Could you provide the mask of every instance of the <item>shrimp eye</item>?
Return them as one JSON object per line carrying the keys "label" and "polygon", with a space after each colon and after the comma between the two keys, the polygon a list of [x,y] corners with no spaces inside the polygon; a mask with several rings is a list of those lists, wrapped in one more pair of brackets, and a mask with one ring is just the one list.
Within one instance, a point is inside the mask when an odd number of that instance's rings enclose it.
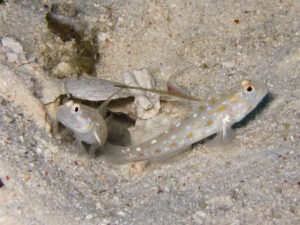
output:
{"label": "shrimp eye", "polygon": [[80,105],[78,104],[74,104],[72,107],[71,112],[74,113],[78,113],[80,110]]}

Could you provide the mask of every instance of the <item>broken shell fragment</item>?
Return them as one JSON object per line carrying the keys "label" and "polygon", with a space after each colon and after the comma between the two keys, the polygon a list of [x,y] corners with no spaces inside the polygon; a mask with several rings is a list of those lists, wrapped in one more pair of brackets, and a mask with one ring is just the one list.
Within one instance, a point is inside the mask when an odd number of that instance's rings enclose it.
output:
{"label": "broken shell fragment", "polygon": [[[135,97],[134,103],[137,115],[137,118],[143,119],[147,119],[157,115],[161,107],[160,102],[160,95],[154,93],[142,91],[140,90],[129,89],[130,94],[131,92]],[[138,87],[149,88],[149,89],[154,88],[155,84],[155,83],[152,77],[148,71],[149,70],[143,69],[139,69],[141,70],[133,70],[133,72],[132,73],[128,72],[124,72],[123,74],[123,78],[126,85]]]}

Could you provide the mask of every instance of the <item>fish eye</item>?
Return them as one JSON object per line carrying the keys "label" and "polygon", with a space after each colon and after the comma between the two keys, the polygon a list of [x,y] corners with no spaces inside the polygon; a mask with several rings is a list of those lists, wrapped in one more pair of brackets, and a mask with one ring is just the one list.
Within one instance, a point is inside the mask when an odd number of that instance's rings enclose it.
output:
{"label": "fish eye", "polygon": [[244,94],[245,93],[250,93],[254,91],[255,89],[252,83],[248,82],[250,83],[246,83],[243,87]]}
{"label": "fish eye", "polygon": [[250,86],[248,88],[247,86],[247,91],[250,92],[254,89]]}
{"label": "fish eye", "polygon": [[74,104],[72,107],[71,112],[74,113],[78,113],[80,110],[80,105],[78,104]]}

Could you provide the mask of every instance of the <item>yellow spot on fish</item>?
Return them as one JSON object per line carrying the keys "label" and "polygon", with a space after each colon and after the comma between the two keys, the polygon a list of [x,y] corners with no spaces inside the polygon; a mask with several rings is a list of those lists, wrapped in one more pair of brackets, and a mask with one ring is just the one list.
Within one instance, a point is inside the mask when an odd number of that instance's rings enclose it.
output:
{"label": "yellow spot on fish", "polygon": [[208,120],[206,124],[207,127],[212,125],[213,121],[212,120]]}
{"label": "yellow spot on fish", "polygon": [[219,105],[219,103],[222,103],[223,99],[218,97],[217,99],[216,97],[216,101]]}
{"label": "yellow spot on fish", "polygon": [[247,101],[244,99],[241,100],[240,101],[239,99],[238,104],[240,104],[240,105],[245,103]]}
{"label": "yellow spot on fish", "polygon": [[201,111],[204,111],[205,109],[205,107],[204,106],[200,106],[197,108]]}
{"label": "yellow spot on fish", "polygon": [[254,107],[251,105],[250,105],[248,106],[248,110],[250,110]]}
{"label": "yellow spot on fish", "polygon": [[222,106],[218,108],[218,111],[221,112],[225,110],[225,106]]}
{"label": "yellow spot on fish", "polygon": [[214,110],[213,112],[212,110],[208,112],[208,116],[212,116],[214,114]]}
{"label": "yellow spot on fish", "polygon": [[216,102],[217,101],[213,98],[213,100],[212,98],[210,102],[212,103],[210,104],[215,104]]}
{"label": "yellow spot on fish", "polygon": [[232,104],[236,103],[236,101],[242,96],[238,93],[234,95],[233,95],[228,99],[230,99],[230,103]]}
{"label": "yellow spot on fish", "polygon": [[176,141],[175,143],[174,141],[171,145],[172,147],[176,147],[177,145]]}
{"label": "yellow spot on fish", "polygon": [[189,133],[187,136],[188,138],[192,138],[193,137],[193,133]]}
{"label": "yellow spot on fish", "polygon": [[228,95],[224,97],[227,99],[233,99],[235,97],[232,95]]}
{"label": "yellow spot on fish", "polygon": [[233,99],[229,102],[232,104],[234,104],[235,103],[237,99]]}
{"label": "yellow spot on fish", "polygon": [[156,154],[157,153],[160,153],[162,151],[159,149],[155,149]]}

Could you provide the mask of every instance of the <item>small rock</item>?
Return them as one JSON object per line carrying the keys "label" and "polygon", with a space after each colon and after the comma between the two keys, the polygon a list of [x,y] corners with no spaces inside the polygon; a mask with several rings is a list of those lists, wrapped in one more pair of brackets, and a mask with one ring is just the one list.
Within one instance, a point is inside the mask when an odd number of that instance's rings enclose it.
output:
{"label": "small rock", "polygon": [[97,202],[96,205],[96,209],[102,209],[103,211],[104,208],[102,204],[103,203]]}
{"label": "small rock", "polygon": [[[130,93],[135,96],[134,104],[136,109],[137,117],[141,119],[148,119],[158,114],[159,111],[161,107],[160,102],[160,95],[153,93],[140,90],[129,89]],[[152,77],[148,71],[149,70],[143,69],[139,69],[141,70],[133,70],[133,72],[132,73],[128,72],[124,72],[123,74],[123,78],[126,85],[137,87],[141,87],[150,89],[154,88],[155,84],[155,83]]]}
{"label": "small rock", "polygon": [[110,42],[111,38],[109,34],[107,33],[102,32],[98,34],[98,37],[97,35],[99,45],[104,46],[108,43]]}
{"label": "small rock", "polygon": [[53,73],[56,77],[61,78],[59,77],[64,77],[65,75],[72,74],[74,72],[74,68],[72,67],[70,63],[65,62],[61,62],[57,64],[53,69]]}
{"label": "small rock", "polygon": [[119,211],[118,213],[117,211],[117,215],[124,217],[126,215],[123,211]]}
{"label": "small rock", "polygon": [[8,62],[20,64],[25,63],[27,62],[24,51],[23,46],[18,42],[12,38],[8,37],[2,37],[1,40],[1,44],[3,49],[6,54],[7,60]]}
{"label": "small rock", "polygon": [[23,179],[25,182],[29,181],[30,179],[30,175],[31,174],[28,173],[24,174]]}
{"label": "small rock", "polygon": [[135,174],[140,174],[144,172],[146,167],[148,163],[144,161],[140,161],[142,162],[133,162],[130,167],[130,171],[134,173]]}
{"label": "small rock", "polygon": [[111,223],[112,222],[108,219],[103,219],[101,223],[99,224],[103,225],[107,225]]}
{"label": "small rock", "polygon": [[93,216],[92,214],[88,214],[85,218],[86,220],[90,220],[94,217]]}
{"label": "small rock", "polygon": [[204,224],[204,219],[206,215],[206,213],[202,211],[198,211],[196,212],[192,215],[192,219],[196,222],[195,223],[199,225]]}

